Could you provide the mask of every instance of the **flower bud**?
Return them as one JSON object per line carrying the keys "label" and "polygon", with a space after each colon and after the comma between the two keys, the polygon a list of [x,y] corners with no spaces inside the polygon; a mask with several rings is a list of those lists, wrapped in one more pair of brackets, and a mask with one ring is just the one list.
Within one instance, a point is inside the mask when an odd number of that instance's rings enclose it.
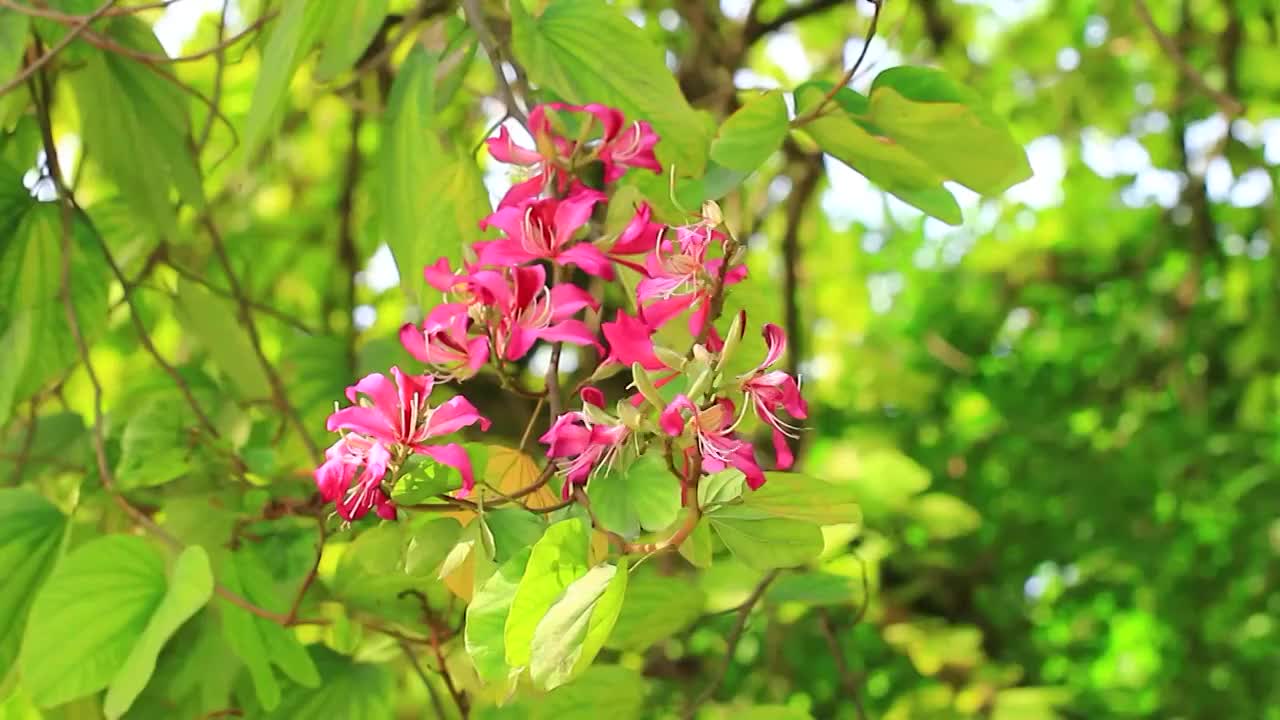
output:
{"label": "flower bud", "polygon": [[694,360],[700,363],[709,365],[714,357],[712,355],[703,344],[695,344],[692,349],[692,352]]}
{"label": "flower bud", "polygon": [[717,369],[723,369],[727,364],[733,352],[736,348],[744,334],[746,314],[745,310],[740,310],[735,316],[727,332],[717,365]]}
{"label": "flower bud", "polygon": [[641,364],[637,362],[632,365],[633,381],[634,385],[648,402],[660,410],[663,409],[665,404],[662,398],[648,373]]}
{"label": "flower bud", "polygon": [[582,412],[591,423],[599,425],[611,425],[615,424],[615,418],[611,417],[603,408],[588,403],[584,403]]}
{"label": "flower bud", "polygon": [[688,389],[687,394],[691,399],[696,399],[710,388],[716,373],[712,367],[705,367]]}
{"label": "flower bud", "polygon": [[724,221],[721,209],[717,203],[712,200],[708,200],[703,202],[701,214],[705,221],[714,227],[722,225]]}
{"label": "flower bud", "polygon": [[662,346],[654,345],[654,355],[668,367],[678,371],[683,369],[686,361],[685,357],[679,353],[669,348]]}
{"label": "flower bud", "polygon": [[622,424],[633,431],[639,430],[644,416],[632,405],[624,400],[618,402],[616,408],[617,415]]}

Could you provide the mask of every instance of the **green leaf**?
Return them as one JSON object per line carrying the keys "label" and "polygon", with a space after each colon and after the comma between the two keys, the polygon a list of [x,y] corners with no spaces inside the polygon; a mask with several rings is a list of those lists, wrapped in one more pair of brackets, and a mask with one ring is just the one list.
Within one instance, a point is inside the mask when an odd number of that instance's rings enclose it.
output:
{"label": "green leaf", "polygon": [[780,576],[768,589],[766,596],[772,602],[795,602],[814,607],[859,604],[866,600],[858,580],[847,576],[824,572],[806,572],[804,573],[790,573]]}
{"label": "green leaf", "polygon": [[214,583],[207,552],[199,546],[193,546],[185,549],[178,557],[174,565],[168,589],[130,653],[111,680],[104,700],[103,711],[108,718],[118,718],[126,712],[144,688],[154,672],[159,653],[178,628],[207,603],[212,595]]}
{"label": "green leaf", "polygon": [[[0,342],[5,349],[5,360],[0,365],[0,423],[5,423],[15,403],[35,393],[49,379],[63,372],[80,357],[69,327],[61,292],[62,238],[62,215],[54,203],[36,203],[27,197],[11,205],[13,234],[3,226],[9,217],[0,218],[0,272]],[[86,342],[92,343],[106,325],[107,293],[106,271],[97,240],[79,212],[72,219],[72,251],[70,281],[73,308]],[[10,179],[3,171],[0,178]]]}
{"label": "green leaf", "polygon": [[27,15],[7,9],[0,9],[0,83],[7,81],[15,75],[20,67],[26,44],[29,25],[29,19]]}
{"label": "green leaf", "polygon": [[588,666],[605,643],[619,616],[627,586],[627,567],[625,556],[617,566],[607,564],[596,566],[570,585],[538,624],[532,637],[530,673],[535,685],[548,690],[565,684]]}
{"label": "green leaf", "polygon": [[646,565],[631,572],[621,613],[606,643],[607,647],[638,652],[643,651],[653,644],[671,637],[693,623],[703,611],[706,599],[703,591],[686,576],[663,576],[650,566]]}
{"label": "green leaf", "polygon": [[266,398],[270,396],[270,389],[266,375],[256,355],[246,330],[239,324],[237,307],[231,300],[217,296],[199,285],[184,278],[178,281],[176,293],[176,309],[185,329],[207,352],[217,368],[228,376],[246,399]]}
{"label": "green leaf", "polygon": [[116,478],[122,490],[162,485],[182,477],[197,467],[199,448],[193,446],[194,417],[186,401],[176,394],[165,393],[146,396],[126,425],[121,438],[121,454],[116,470]]}
{"label": "green leaf", "polygon": [[786,104],[781,91],[766,91],[749,100],[721,124],[710,147],[710,158],[727,169],[751,173],[781,147],[789,128]]}
{"label": "green leaf", "polygon": [[403,552],[403,570],[406,574],[420,576],[435,576],[450,549],[455,546],[463,529],[459,521],[453,518],[435,518],[422,523],[416,523],[408,530],[408,540]]}
{"label": "green leaf", "polygon": [[729,468],[704,477],[700,481],[698,487],[698,503],[700,508],[705,511],[713,509],[717,506],[732,502],[742,496],[746,488],[745,477],[741,471],[733,468]]}
{"label": "green leaf", "polygon": [[106,688],[131,653],[167,593],[163,559],[146,541],[136,536],[112,535],[92,540],[73,551],[61,562],[35,597],[18,659],[23,685],[40,708],[58,705]]}
{"label": "green leaf", "polygon": [[931,538],[942,540],[953,539],[975,531],[981,524],[981,516],[972,506],[959,498],[945,493],[931,492],[914,498],[911,505],[911,512],[928,531]]}
{"label": "green leaf", "polygon": [[857,500],[857,488],[848,484],[827,482],[804,474],[785,472],[768,472],[763,486],[744,495],[744,507],[763,511],[774,516],[807,521],[823,525],[836,524],[861,524],[862,516]]}
{"label": "green leaf", "polygon": [[602,717],[611,720],[638,720],[642,714],[648,681],[636,670],[616,665],[599,665],[590,668],[575,681],[559,688],[537,701],[536,708],[529,716],[533,720],[597,720]]}
{"label": "green leaf", "polygon": [[670,474],[660,453],[654,452],[643,456],[621,471],[616,470],[593,479],[588,486],[588,492],[594,512],[603,526],[629,539],[637,537],[642,531],[657,532],[669,526],[675,521],[680,509],[680,485]]}
{"label": "green leaf", "polygon": [[772,517],[759,511],[730,506],[708,516],[711,526],[730,551],[742,562],[756,569],[772,569],[798,566],[815,559],[823,550],[823,537],[819,526],[807,521]]}
{"label": "green leaf", "polygon": [[695,567],[706,568],[711,566],[713,557],[713,550],[712,538],[709,523],[704,521],[698,524],[690,535],[678,548],[681,555]]}
{"label": "green leaf", "polygon": [[343,3],[335,3],[336,8],[321,41],[321,50],[313,75],[318,82],[326,82],[354,65],[374,38],[387,15],[389,0],[349,0]]}
{"label": "green leaf", "polygon": [[[281,686],[272,669],[273,664],[296,683],[314,688],[320,684],[320,676],[310,656],[291,630],[265,618],[257,616],[223,598],[218,605],[222,611],[224,636],[233,651],[245,664],[253,681],[259,701],[265,709],[273,709],[280,703]],[[237,550],[221,567],[221,580],[228,590],[243,597],[256,606],[278,613],[287,611],[287,602],[282,601],[270,572],[251,548]]]}
{"label": "green leaf", "polygon": [[6,590],[0,594],[0,687],[13,666],[33,600],[56,562],[67,525],[67,518],[55,507],[41,496],[24,489],[1,489],[0,506],[7,517],[0,524],[0,573]]}
{"label": "green leaf", "polygon": [[[803,126],[803,130],[826,152],[861,173],[883,190],[926,213],[952,225],[959,225],[964,218],[954,197],[943,185],[945,177],[905,147],[882,135],[874,128],[860,122],[850,109],[866,107],[866,98],[847,88],[843,88],[834,96],[838,107],[833,111],[830,107],[821,115]],[[812,82],[799,86],[794,93],[798,116],[817,106],[826,95],[829,84]]]}
{"label": "green leaf", "polygon": [[401,475],[392,489],[391,497],[397,504],[406,505],[421,503],[439,495],[461,487],[461,475],[454,469],[442,465],[420,455],[412,455],[407,459]]}
{"label": "green leaf", "polygon": [[316,44],[339,3],[304,0],[284,0],[280,15],[273,23],[270,35],[262,54],[260,69],[242,134],[242,162],[246,164],[252,162],[259,148],[280,126],[289,95],[289,85],[302,60]]}
{"label": "green leaf", "polygon": [[547,524],[538,516],[523,510],[512,508],[501,508],[496,510],[488,511],[481,515],[480,520],[488,528],[493,540],[495,561],[502,563],[538,541],[547,528]]}
{"label": "green leaf", "polygon": [[463,245],[479,238],[478,224],[490,211],[489,199],[474,160],[443,144],[434,127],[435,58],[420,48],[414,48],[397,73],[390,96],[377,163],[380,191],[378,196],[384,241],[388,244],[397,263],[404,292],[415,302],[422,296],[422,269],[442,256],[457,262]]}
{"label": "green leaf", "polygon": [[872,83],[868,119],[897,142],[928,162],[944,176],[982,195],[995,195],[1030,177],[1032,173],[1025,151],[1014,139],[1003,121],[996,117],[977,93],[955,81],[942,71],[925,67],[900,66],[888,69],[878,75]]}
{"label": "green leaf", "polygon": [[537,19],[531,16],[520,1],[511,3],[513,51],[534,82],[551,90],[566,101],[579,104],[598,103],[623,110],[628,122],[649,121],[661,139],[656,150],[664,166],[674,164],[682,175],[700,176],[705,168],[710,131],[709,124],[688,104],[666,63],[662,51],[616,7],[596,0],[553,0]]}
{"label": "green leaf", "polygon": [[316,687],[294,684],[287,688],[280,704],[269,716],[273,720],[314,720],[321,717],[327,720],[378,720],[394,717],[394,705],[396,697],[396,678],[382,665],[356,661],[318,645],[309,649],[308,662],[317,667],[324,680],[323,685]]}
{"label": "green leaf", "polygon": [[561,521],[549,527],[543,536],[533,547],[526,571],[516,591],[504,630],[505,661],[513,668],[524,667],[530,663],[531,646],[537,625],[564,591],[588,570],[589,526],[583,519],[575,517]]}
{"label": "green leaf", "polygon": [[[176,188],[183,200],[198,208],[203,206],[203,182],[189,139],[190,123],[186,98],[181,89],[135,61],[117,53],[94,52],[85,54],[84,66],[69,76],[75,90],[84,144],[94,149],[89,157],[100,165],[136,213],[148,219],[161,234],[172,234],[176,221],[171,190]],[[140,51],[161,55],[165,52],[148,25],[133,17],[118,17],[107,24],[107,34],[117,42]]]}
{"label": "green leaf", "polygon": [[505,658],[504,628],[518,587],[526,569],[532,550],[528,546],[501,564],[476,592],[466,610],[465,633],[465,647],[473,662],[479,676],[488,683],[505,678],[508,668]]}

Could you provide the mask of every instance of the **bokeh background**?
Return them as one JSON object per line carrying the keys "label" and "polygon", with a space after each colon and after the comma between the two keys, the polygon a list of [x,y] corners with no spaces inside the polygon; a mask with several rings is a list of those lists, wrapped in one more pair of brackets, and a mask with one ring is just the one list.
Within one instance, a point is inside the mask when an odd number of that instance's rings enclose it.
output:
{"label": "bokeh background", "polygon": [[[823,571],[846,578],[864,612],[825,609],[810,589],[788,604],[785,588],[739,643],[722,693],[809,709],[817,718],[858,716],[848,694],[858,692],[869,716],[885,718],[1280,718],[1280,524],[1276,475],[1280,453],[1280,357],[1274,189],[1280,157],[1280,3],[1275,0],[888,0],[855,88],[866,89],[876,72],[900,64],[937,65],[978,90],[1026,147],[1035,176],[999,198],[982,199],[957,188],[966,219],[958,228],[924,217],[802,141],[791,141],[723,205],[730,223],[750,240],[751,281],[733,296],[754,318],[786,325],[811,406],[801,466],[811,474],[857,484],[863,495],[864,527],[833,530]],[[218,122],[212,127],[205,188],[250,294],[271,310],[259,317],[267,353],[278,359],[305,420],[316,429],[350,377],[401,361],[394,331],[415,312],[380,228],[378,185],[367,180],[380,140],[376,118],[393,75],[389,65],[344,85],[294,78],[281,129],[257,163],[210,163],[236,142]],[[815,75],[833,76],[859,54],[872,8],[865,2],[623,1],[629,16],[668,49],[668,63],[693,106],[723,118],[748,88],[791,87]],[[200,244],[169,241],[165,255],[124,209],[112,215],[111,188],[87,168],[77,190],[121,260],[157,344],[194,364],[207,352],[173,301],[185,271],[218,281],[221,266]],[[0,478],[40,475],[70,483],[58,467],[90,452],[76,414],[91,417],[88,380],[69,362],[14,407],[0,436]],[[95,351],[108,406],[125,407],[154,376],[118,306]],[[629,660],[657,682],[675,681],[722,647],[733,616],[712,614],[658,649]],[[473,145],[502,114],[487,64],[478,61],[463,75],[459,98],[442,111],[441,130]],[[216,41],[221,1],[183,0],[152,16],[158,39],[173,54]],[[760,576],[729,561],[700,577],[709,612],[733,608]],[[238,124],[251,105],[259,52],[249,48],[219,83],[223,109]],[[252,428],[255,471],[288,476],[300,450],[265,426]],[[0,149],[37,195],[43,182],[29,129],[17,128]],[[502,435],[518,436],[527,406],[480,392]],[[793,622],[810,611],[822,612],[849,665],[841,668],[818,625]],[[42,425],[23,470],[13,464],[36,418],[55,413],[65,426]],[[183,80],[210,89],[215,65],[195,62],[180,68]],[[481,154],[487,189],[497,198],[512,179]],[[233,33],[257,13],[257,3],[232,3],[226,19]],[[74,174],[82,140],[68,130],[57,141]],[[539,374],[547,355],[535,353],[529,372]]]}

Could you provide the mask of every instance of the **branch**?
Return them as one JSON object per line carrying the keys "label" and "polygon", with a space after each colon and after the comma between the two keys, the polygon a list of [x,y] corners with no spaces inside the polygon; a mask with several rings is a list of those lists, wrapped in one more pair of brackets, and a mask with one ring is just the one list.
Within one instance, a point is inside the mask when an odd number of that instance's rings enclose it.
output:
{"label": "branch", "polygon": [[737,646],[741,639],[750,614],[769,586],[780,575],[780,570],[775,569],[766,574],[750,595],[739,608],[736,622],[727,640],[727,647],[725,655],[713,678],[699,695],[692,701],[685,714],[686,720],[691,720],[700,706],[712,698],[725,677]]}
{"label": "branch", "polygon": [[1242,114],[1244,110],[1242,103],[1236,98],[1225,92],[1211,87],[1201,73],[1190,64],[1176,42],[1161,30],[1155,22],[1145,0],[1134,0],[1133,6],[1140,19],[1148,28],[1163,51],[1174,63],[1183,75],[1192,82],[1214,102],[1229,120]]}
{"label": "branch", "polygon": [[528,117],[518,104],[513,91],[504,73],[498,43],[487,23],[479,0],[461,0],[465,15],[483,47],[493,69],[498,89],[507,108],[508,114],[515,118],[523,125],[528,126]]}
{"label": "branch", "polygon": [[761,23],[756,21],[755,12],[755,5],[744,29],[744,46],[749,47],[768,34],[778,31],[788,24],[838,6],[845,0],[814,0],[806,4],[789,7],[769,21]]}
{"label": "branch", "polygon": [[866,0],[874,6],[872,20],[858,57],[853,64],[836,84],[831,88],[817,105],[809,111],[795,118],[792,122],[792,127],[800,127],[817,118],[834,98],[836,94],[850,82],[866,57],[872,41],[876,34],[883,4],[885,0]]}
{"label": "branch", "polygon": [[[68,32],[55,44],[33,62],[28,65],[11,80],[0,86],[0,97],[27,82],[31,77],[79,36],[87,30],[90,23],[101,17],[110,10],[117,0],[106,0],[103,5],[71,26]],[[0,0],[0,4],[9,7],[8,0]]]}
{"label": "branch", "polygon": [[339,225],[337,242],[338,258],[346,278],[346,319],[348,323],[346,354],[349,370],[353,375],[357,370],[357,355],[356,346],[358,330],[354,321],[354,312],[356,304],[356,281],[359,259],[355,241],[354,220],[354,205],[355,193],[359,178],[362,158],[359,143],[359,135],[363,119],[363,113],[355,109],[352,113],[346,162],[338,203]]}
{"label": "branch", "polygon": [[211,219],[205,215],[203,223],[212,240],[215,252],[224,268],[231,290],[237,301],[241,321],[247,330],[254,353],[268,379],[277,407],[294,426],[313,459],[321,457],[322,453],[299,416],[295,408],[290,404],[284,384],[279,374],[264,353],[260,337],[250,309],[250,305],[234,270],[219,232]]}

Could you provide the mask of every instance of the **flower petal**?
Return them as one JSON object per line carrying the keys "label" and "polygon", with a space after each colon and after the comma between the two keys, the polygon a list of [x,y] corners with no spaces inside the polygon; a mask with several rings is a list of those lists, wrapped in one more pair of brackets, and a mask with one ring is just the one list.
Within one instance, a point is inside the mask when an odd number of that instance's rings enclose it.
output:
{"label": "flower petal", "polygon": [[442,464],[457,469],[462,477],[462,485],[460,490],[456,492],[457,497],[462,498],[470,494],[474,487],[475,483],[471,460],[462,446],[455,443],[450,444],[427,446],[418,446],[414,449],[417,453],[425,455]]}
{"label": "flower petal", "polygon": [[478,423],[482,431],[487,431],[491,424],[489,420],[480,415],[474,405],[464,397],[456,395],[434,409],[427,420],[425,437],[434,437],[453,433],[465,427]]}

